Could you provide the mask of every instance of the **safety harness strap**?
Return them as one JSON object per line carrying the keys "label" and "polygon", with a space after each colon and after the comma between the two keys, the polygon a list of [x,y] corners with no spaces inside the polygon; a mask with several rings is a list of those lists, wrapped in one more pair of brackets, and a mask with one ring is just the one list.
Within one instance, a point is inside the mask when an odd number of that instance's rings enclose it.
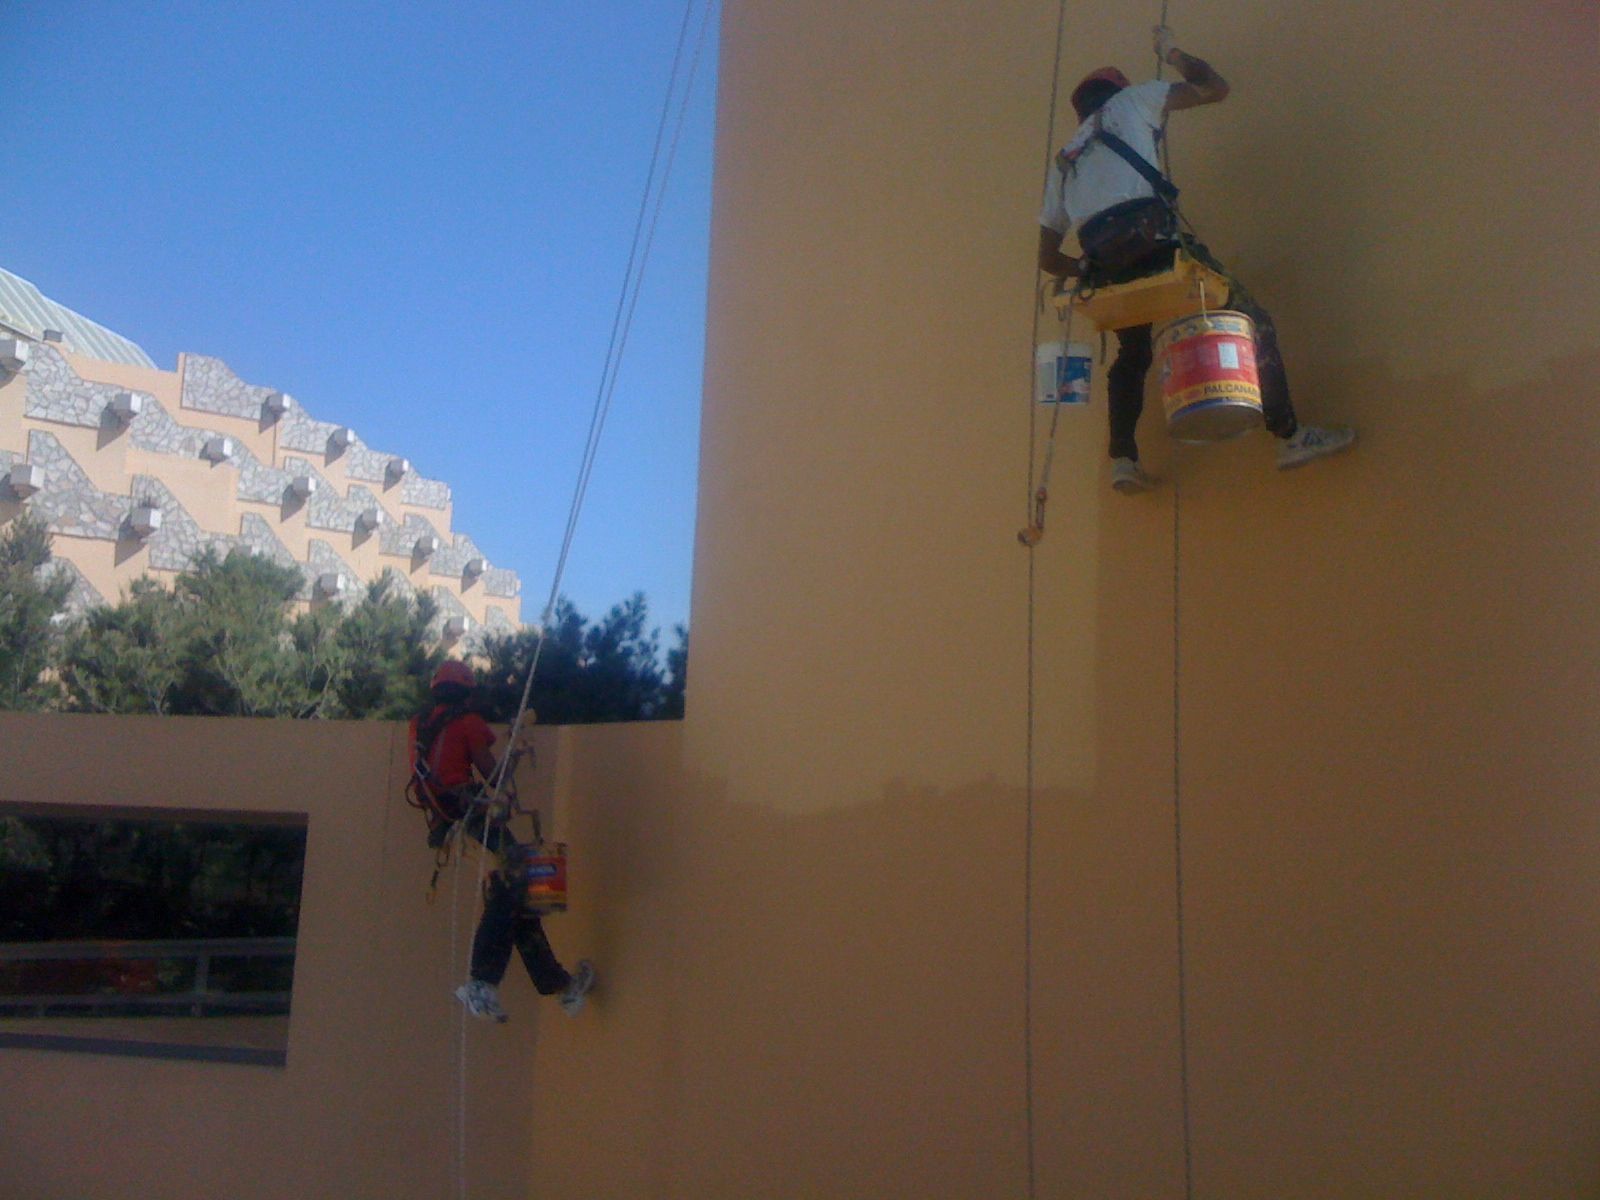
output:
{"label": "safety harness strap", "polygon": [[1091,136],[1101,141],[1143,177],[1159,197],[1169,205],[1174,205],[1180,190],[1153,165],[1116,134],[1101,127],[1097,128]]}

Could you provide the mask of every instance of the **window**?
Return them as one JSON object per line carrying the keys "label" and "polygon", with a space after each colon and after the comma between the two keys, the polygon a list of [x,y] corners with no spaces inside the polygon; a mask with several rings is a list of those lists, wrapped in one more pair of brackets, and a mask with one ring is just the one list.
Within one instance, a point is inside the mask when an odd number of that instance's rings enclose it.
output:
{"label": "window", "polygon": [[0,1045],[275,1065],[285,1063],[307,825],[305,814],[0,803]]}

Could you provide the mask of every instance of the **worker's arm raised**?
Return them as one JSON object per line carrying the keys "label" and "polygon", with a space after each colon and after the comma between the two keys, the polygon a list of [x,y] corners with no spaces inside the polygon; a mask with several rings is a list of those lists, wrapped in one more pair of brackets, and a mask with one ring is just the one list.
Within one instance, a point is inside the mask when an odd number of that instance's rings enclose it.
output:
{"label": "worker's arm raised", "polygon": [[1175,67],[1183,78],[1183,82],[1174,84],[1168,93],[1164,109],[1169,112],[1220,102],[1229,95],[1229,85],[1206,61],[1187,54],[1176,47],[1171,30],[1164,26],[1157,26],[1155,30],[1155,47],[1160,60]]}

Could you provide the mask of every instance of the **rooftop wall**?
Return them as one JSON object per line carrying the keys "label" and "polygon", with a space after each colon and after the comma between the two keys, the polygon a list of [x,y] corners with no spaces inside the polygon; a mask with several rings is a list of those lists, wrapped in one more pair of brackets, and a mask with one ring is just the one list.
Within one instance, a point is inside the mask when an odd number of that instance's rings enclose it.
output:
{"label": "rooftop wall", "polygon": [[497,1188],[476,1194],[526,1195],[534,1041],[526,1035],[540,1026],[531,998],[507,989],[522,1012],[524,1037],[469,1042],[464,1077],[459,1069],[457,1009],[450,994],[471,933],[472,862],[458,881],[462,902],[454,913],[449,873],[433,906],[424,900],[433,854],[425,847],[422,820],[401,798],[406,768],[404,726],[380,723],[0,714],[0,745],[7,747],[0,801],[307,813],[308,838],[286,1067],[277,1068],[5,1048],[6,1091],[0,1099],[0,1193],[21,1200],[96,1200],[120,1196],[336,1197],[447,1196],[456,1184],[458,1095],[465,1082],[472,1139],[466,1177]]}

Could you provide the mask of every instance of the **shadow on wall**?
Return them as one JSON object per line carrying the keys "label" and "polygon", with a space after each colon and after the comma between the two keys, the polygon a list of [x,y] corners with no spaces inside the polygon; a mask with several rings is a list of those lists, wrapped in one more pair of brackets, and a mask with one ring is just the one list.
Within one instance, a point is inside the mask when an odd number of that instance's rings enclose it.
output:
{"label": "shadow on wall", "polygon": [[136,536],[125,529],[120,531],[114,546],[113,560],[116,566],[121,566],[147,551],[148,543],[142,538]]}

